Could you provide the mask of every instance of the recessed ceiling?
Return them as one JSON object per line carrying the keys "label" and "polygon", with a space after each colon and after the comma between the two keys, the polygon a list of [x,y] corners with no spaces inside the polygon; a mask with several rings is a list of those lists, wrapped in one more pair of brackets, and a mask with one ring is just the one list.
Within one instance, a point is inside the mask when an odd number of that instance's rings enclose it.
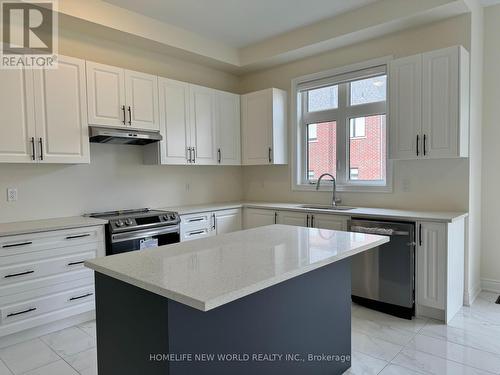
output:
{"label": "recessed ceiling", "polygon": [[104,0],[104,1],[129,10],[216,40],[232,47],[241,48],[266,39],[321,20],[364,6],[378,0],[213,0]]}

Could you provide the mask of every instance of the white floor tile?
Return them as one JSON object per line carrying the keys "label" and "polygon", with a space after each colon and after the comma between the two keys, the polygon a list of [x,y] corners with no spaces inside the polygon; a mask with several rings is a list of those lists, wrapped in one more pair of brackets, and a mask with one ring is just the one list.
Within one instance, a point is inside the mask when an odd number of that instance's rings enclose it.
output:
{"label": "white floor tile", "polygon": [[388,363],[388,362],[369,356],[359,352],[353,351],[351,357],[352,361],[351,364],[351,368],[344,374],[349,375],[375,375],[379,373]]}
{"label": "white floor tile", "polygon": [[352,350],[363,353],[370,356],[386,361],[392,360],[403,347],[374,337],[372,337],[361,332],[356,331],[352,330]]}
{"label": "white floor tile", "polygon": [[91,321],[78,325],[78,327],[88,334],[92,336],[92,337],[96,337],[96,324],[95,320],[93,321]]}
{"label": "white floor tile", "polygon": [[0,361],[0,375],[12,375],[12,373],[2,361]]}
{"label": "white floor tile", "polygon": [[426,375],[430,373],[421,372],[405,368],[405,367],[400,366],[392,364],[390,364],[390,365],[384,368],[380,373],[380,375]]}
{"label": "white floor tile", "polygon": [[361,307],[352,312],[354,316],[362,319],[374,321],[384,325],[399,329],[406,330],[415,333],[419,332],[426,324],[427,319],[419,318],[414,317],[412,320],[403,319],[373,310]]}
{"label": "white floor tile", "polygon": [[458,328],[441,323],[429,322],[420,332],[421,334],[467,346],[477,349],[497,354],[500,354],[500,336],[498,332],[479,325],[473,326],[470,325],[465,328]]}
{"label": "white floor tile", "polygon": [[55,353],[43,342],[39,339],[36,339],[4,348],[0,350],[0,357],[14,374],[20,374],[30,370],[35,369],[55,361],[60,360],[60,357]]}
{"label": "white floor tile", "polygon": [[408,348],[416,350],[453,361],[458,362],[471,367],[494,373],[500,373],[500,356],[451,342],[422,335],[416,335],[414,339],[408,344]]}
{"label": "white floor tile", "polygon": [[59,360],[59,361],[49,364],[34,370],[32,370],[22,375],[78,375],[78,372],[77,372],[63,360]]}
{"label": "white floor tile", "polygon": [[400,345],[404,345],[408,343],[413,337],[415,333],[388,325],[388,322],[364,319],[354,316],[352,318],[352,329],[362,332],[371,336],[375,337]]}
{"label": "white floor tile", "polygon": [[97,353],[96,348],[94,348],[69,356],[65,357],[65,361],[78,371],[81,375],[97,375]]}
{"label": "white floor tile", "polygon": [[392,363],[417,371],[426,372],[437,375],[488,375],[489,373],[451,361],[425,353],[411,349],[405,348],[400,352],[392,362]]}
{"label": "white floor tile", "polygon": [[71,327],[66,329],[43,336],[40,338],[58,354],[62,357],[69,356],[89,349],[95,346],[95,339],[76,327]]}

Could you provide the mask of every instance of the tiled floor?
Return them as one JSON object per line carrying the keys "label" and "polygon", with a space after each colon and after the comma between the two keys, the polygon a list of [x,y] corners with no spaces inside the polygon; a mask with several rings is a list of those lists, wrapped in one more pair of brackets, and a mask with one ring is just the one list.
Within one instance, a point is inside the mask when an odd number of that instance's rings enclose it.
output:
{"label": "tiled floor", "polygon": [[[500,306],[493,303],[498,295],[486,292],[482,292],[471,308],[464,307],[448,326],[432,320],[416,319],[409,321],[396,318],[355,305],[352,308],[352,336],[353,366],[346,374],[365,375],[379,374],[384,375],[411,375],[415,374],[460,375],[500,374]],[[89,322],[0,350],[0,375],[24,374],[29,375],[96,375],[95,322]]]}

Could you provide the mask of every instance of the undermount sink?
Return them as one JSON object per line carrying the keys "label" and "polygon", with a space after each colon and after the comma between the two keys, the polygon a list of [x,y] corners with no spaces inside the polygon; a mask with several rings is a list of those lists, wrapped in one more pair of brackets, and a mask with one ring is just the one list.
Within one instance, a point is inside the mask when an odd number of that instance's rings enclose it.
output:
{"label": "undermount sink", "polygon": [[344,206],[340,206],[320,205],[302,205],[300,206],[301,208],[312,209],[328,210],[335,211],[346,211],[354,209],[354,207]]}

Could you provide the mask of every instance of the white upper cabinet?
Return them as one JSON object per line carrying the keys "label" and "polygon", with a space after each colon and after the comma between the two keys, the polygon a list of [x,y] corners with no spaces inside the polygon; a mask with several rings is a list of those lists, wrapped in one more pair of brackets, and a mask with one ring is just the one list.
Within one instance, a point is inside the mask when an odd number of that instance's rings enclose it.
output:
{"label": "white upper cabinet", "polygon": [[145,147],[145,163],[153,164],[210,165],[241,165],[240,146],[240,99],[239,95],[190,84],[183,82],[159,77],[158,81],[159,93],[159,105],[160,133],[164,139],[158,144],[152,144]]}
{"label": "white upper cabinet", "polygon": [[17,70],[1,71],[0,75],[2,83],[0,90],[0,108],[5,119],[2,123],[2,135],[0,139],[0,162],[7,162],[80,163],[89,163],[89,145],[86,108],[85,79],[85,61],[78,59],[59,55],[57,68],[53,69],[29,71]]}
{"label": "white upper cabinet", "polygon": [[216,116],[217,134],[217,163],[223,165],[241,165],[240,111],[240,95],[219,91],[216,94]]}
{"label": "white upper cabinet", "polygon": [[287,92],[282,90],[272,88],[243,95],[242,94],[241,101],[242,149],[243,165],[288,164],[288,159],[287,112]]}
{"label": "white upper cabinet", "polygon": [[389,105],[390,111],[390,148],[391,158],[396,159],[411,159],[420,156],[420,143],[422,107],[421,103],[422,97],[422,59],[421,55],[417,55],[396,60],[391,62],[389,71],[390,81],[389,95],[390,101]]}
{"label": "white upper cabinet", "polygon": [[215,90],[204,87],[194,85],[190,85],[190,141],[192,152],[192,162],[196,164],[208,165],[217,163],[216,130],[216,126]]}
{"label": "white upper cabinet", "polygon": [[133,71],[125,70],[125,87],[128,118],[128,124],[133,127],[137,128],[153,130],[159,130],[158,95],[158,80],[157,76]]}
{"label": "white upper cabinet", "polygon": [[468,157],[469,119],[469,54],[463,47],[457,46],[395,60],[390,65],[390,88],[389,92],[390,102],[390,159],[446,158]]}
{"label": "white upper cabinet", "polygon": [[0,127],[1,134],[0,139],[0,162],[31,162],[35,160],[35,145],[36,139],[34,113],[33,91],[32,70],[25,70],[0,70],[0,112],[2,115],[2,119]]}
{"label": "white upper cabinet", "polygon": [[[164,164],[187,164],[189,156],[189,101],[189,84],[182,82],[164,78],[160,78],[158,83],[159,87],[159,100],[160,132],[163,138],[159,145],[161,157],[160,163]],[[146,147],[148,148],[156,148],[159,146],[154,144]]]}
{"label": "white upper cabinet", "polygon": [[60,56],[57,69],[34,70],[35,115],[39,156],[39,161],[45,163],[90,163],[89,148],[86,93],[85,84],[85,61],[75,58]]}
{"label": "white upper cabinet", "polygon": [[129,127],[150,130],[159,130],[158,98],[157,77],[152,75],[127,70],[117,67],[91,62],[87,62],[87,87],[89,124],[117,127]]}
{"label": "white upper cabinet", "polygon": [[124,76],[125,72],[123,69],[116,67],[87,61],[86,65],[87,71],[88,116],[90,124],[109,126],[126,126],[127,123],[125,101],[125,80]]}

